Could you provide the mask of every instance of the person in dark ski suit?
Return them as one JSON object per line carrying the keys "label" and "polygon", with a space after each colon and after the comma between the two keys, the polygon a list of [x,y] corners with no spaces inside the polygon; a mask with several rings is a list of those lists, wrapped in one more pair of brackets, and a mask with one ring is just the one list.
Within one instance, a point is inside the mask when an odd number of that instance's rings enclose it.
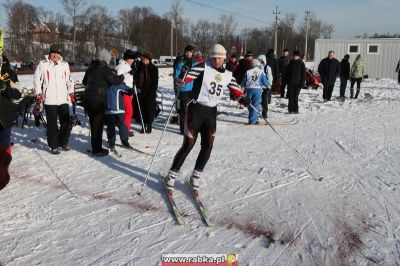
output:
{"label": "person in dark ski suit", "polygon": [[[200,178],[211,153],[216,132],[216,126],[217,106],[223,94],[223,90],[227,88],[231,91],[235,98],[239,98],[239,102],[247,107],[250,103],[250,99],[246,96],[242,98],[243,94],[231,72],[226,70],[223,66],[226,55],[226,50],[221,44],[215,44],[211,49],[211,60],[205,62],[193,67],[186,76],[182,83],[187,83],[194,80],[193,91],[193,100],[188,104],[185,122],[185,133],[183,143],[181,147],[175,156],[171,167],[165,180],[167,189],[172,193],[175,181],[179,174],[179,170],[196,142],[199,132],[201,136],[201,149],[196,161],[194,170],[190,180],[191,185],[194,193],[198,193],[200,182]],[[185,74],[183,71],[179,77],[183,78]]]}
{"label": "person in dark ski suit", "polygon": [[350,76],[350,65],[349,61],[350,57],[348,54],[346,54],[340,63],[340,70],[341,68],[340,75],[340,97],[343,101],[345,98],[345,93],[347,85],[347,81],[349,80]]}
{"label": "person in dark ski suit", "polygon": [[11,129],[14,122],[17,118],[17,109],[16,105],[12,101],[12,99],[16,100],[21,97],[21,93],[16,89],[11,86],[16,82],[18,82],[18,78],[16,73],[11,69],[10,64],[8,59],[3,55],[2,60],[3,63],[1,68],[0,89],[0,190],[4,188],[8,184],[10,177],[8,170],[9,165],[11,162]]}
{"label": "person in dark ski suit", "polygon": [[108,155],[109,151],[106,149],[102,148],[102,135],[104,126],[107,90],[111,85],[116,85],[120,84],[125,80],[123,75],[118,76],[116,70],[108,66],[108,63],[111,59],[111,54],[104,50],[102,50],[98,59],[92,61],[87,69],[82,82],[86,87],[84,95],[84,103],[85,109],[89,117],[91,137],[91,142],[92,152],[94,156],[103,156]]}
{"label": "person in dark ski suit", "polygon": [[[286,70],[290,60],[289,59],[289,50],[285,48],[283,51],[282,55],[279,59],[278,61],[279,65],[280,81],[280,97],[283,98],[285,97],[285,89],[287,84],[286,77]],[[287,93],[286,96],[287,98]]]}
{"label": "person in dark ski suit", "polygon": [[252,60],[254,57],[254,55],[252,51],[247,51],[244,58],[239,61],[236,73],[234,71],[235,76],[234,76],[238,84],[241,84],[242,80],[244,77],[248,69],[249,70],[251,68],[251,64]]}
{"label": "person in dark ski suit", "polygon": [[[271,69],[272,75],[273,77],[273,81],[271,85],[271,88],[270,92],[273,93],[278,93],[279,90],[280,92],[280,81],[279,74],[280,76],[279,67],[279,63],[277,59],[275,57],[275,53],[273,49],[269,49],[266,56],[267,64]],[[269,102],[270,104],[270,99]]]}
{"label": "person in dark ski suit", "polygon": [[339,61],[335,58],[335,52],[333,51],[329,51],[328,56],[329,57],[322,59],[318,67],[318,73],[320,74],[322,83],[323,85],[323,98],[324,102],[332,100],[331,99],[331,98],[336,79],[340,74],[340,65]]}
{"label": "person in dark ski suit", "polygon": [[288,109],[289,113],[293,113],[298,114],[299,112],[298,101],[298,97],[302,87],[304,86],[305,80],[305,73],[306,71],[304,61],[300,57],[300,52],[296,50],[293,53],[293,59],[289,63],[286,70],[286,76],[285,78],[287,82],[288,90],[287,95],[288,93]]}
{"label": "person in dark ski suit", "polygon": [[400,61],[399,59],[397,66],[396,67],[396,71],[398,74],[398,84],[400,84]]}
{"label": "person in dark ski suit", "polygon": [[152,124],[154,120],[155,116],[156,99],[158,83],[158,68],[151,62],[153,55],[149,52],[143,52],[141,58],[142,60],[138,67],[137,74],[137,88],[140,89],[139,98],[139,103],[143,116],[144,128],[142,128],[141,133],[152,133]]}

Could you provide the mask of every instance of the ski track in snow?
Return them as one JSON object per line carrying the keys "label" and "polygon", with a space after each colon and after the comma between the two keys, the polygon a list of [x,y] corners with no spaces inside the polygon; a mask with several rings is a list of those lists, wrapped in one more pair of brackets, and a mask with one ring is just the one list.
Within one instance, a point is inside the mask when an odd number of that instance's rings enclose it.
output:
{"label": "ski track in snow", "polygon": [[[300,122],[291,126],[274,126],[279,133],[308,162],[310,169],[289,149],[269,127],[257,127],[227,126],[247,122],[247,109],[237,109],[237,103],[225,99],[218,109],[217,133],[212,154],[205,170],[201,192],[204,203],[214,224],[212,229],[205,227],[183,179],[191,174],[200,148],[197,142],[182,168],[175,197],[187,224],[183,227],[178,226],[169,210],[158,172],[167,172],[182,141],[177,125],[168,125],[142,196],[135,195],[146,175],[152,156],[119,148],[122,158],[111,155],[101,158],[89,157],[85,150],[89,147],[88,121],[80,107],[77,111],[83,126],[73,127],[70,140],[71,150],[55,157],[48,152],[44,129],[32,127],[33,121],[29,120],[26,128],[13,128],[13,161],[10,168],[11,182],[0,194],[0,262],[4,265],[57,265],[62,261],[64,265],[159,265],[163,253],[238,253],[240,265],[400,265],[400,197],[399,192],[400,160],[399,117],[400,87],[390,79],[363,81],[360,99],[322,103],[322,91],[302,91],[299,100],[300,114],[296,116],[287,113],[287,100],[273,96],[268,117],[275,121],[286,121],[296,117]],[[135,136],[129,141],[136,147],[153,154],[164,125],[154,126],[154,132],[147,136],[137,133],[142,126],[134,124]],[[164,95],[163,118],[170,111],[173,99],[172,80],[168,69],[160,69],[160,89]],[[32,76],[20,76],[21,86],[31,87]],[[309,172],[325,177],[321,182],[313,180]],[[74,79],[81,80],[84,73],[73,73]],[[374,97],[371,101],[363,98],[366,91]],[[332,98],[338,97],[338,81]]]}

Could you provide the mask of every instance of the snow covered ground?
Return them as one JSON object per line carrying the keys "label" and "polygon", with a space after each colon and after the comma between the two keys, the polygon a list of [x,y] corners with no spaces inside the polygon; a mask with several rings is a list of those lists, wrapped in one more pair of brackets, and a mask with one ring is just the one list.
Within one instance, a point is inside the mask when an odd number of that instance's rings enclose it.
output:
{"label": "snow covered ground", "polygon": [[[206,167],[201,190],[203,200],[215,225],[212,229],[205,227],[183,181],[192,171],[199,149],[198,142],[183,166],[177,186],[176,200],[183,212],[188,225],[181,227],[176,225],[157,175],[168,170],[182,141],[177,125],[168,125],[142,195],[135,194],[142,187],[152,156],[120,149],[121,159],[114,156],[95,158],[88,156],[85,150],[89,147],[88,122],[80,108],[78,116],[84,125],[74,127],[70,139],[71,151],[55,156],[48,152],[44,129],[34,127],[31,120],[25,129],[14,128],[12,139],[15,143],[10,171],[12,177],[10,183],[0,194],[0,263],[6,265],[161,265],[161,254],[217,254],[238,253],[239,265],[400,265],[400,86],[392,80],[365,80],[359,99],[322,103],[322,91],[302,91],[300,97],[300,115],[287,114],[287,100],[273,97],[269,113],[270,120],[286,121],[296,117],[299,122],[294,125],[274,126],[281,136],[303,156],[311,166],[310,170],[280,139],[268,126],[249,127],[240,125],[247,122],[247,110],[239,110],[234,102],[224,101],[219,108],[217,135],[210,160]],[[162,131],[162,126],[156,126],[152,134],[147,136],[138,133],[130,141],[135,147],[153,153]],[[169,112],[173,97],[171,69],[161,69],[159,86],[164,95],[164,117]],[[31,87],[33,76],[20,76],[21,86]],[[74,73],[74,78],[81,81],[83,73]],[[339,91],[337,83],[333,98],[338,97]],[[374,99],[364,98],[368,92]],[[134,124],[136,132],[141,128],[138,124]],[[313,180],[320,176],[324,177],[322,181]],[[38,141],[34,143],[29,140],[37,137]],[[271,244],[267,236],[275,240]]]}

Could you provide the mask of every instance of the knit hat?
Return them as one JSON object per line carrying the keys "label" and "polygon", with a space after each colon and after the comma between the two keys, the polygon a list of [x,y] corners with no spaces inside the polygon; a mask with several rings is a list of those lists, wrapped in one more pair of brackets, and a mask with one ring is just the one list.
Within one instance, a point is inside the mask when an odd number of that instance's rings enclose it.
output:
{"label": "knit hat", "polygon": [[212,46],[211,51],[211,58],[226,58],[226,52],[227,52],[223,46],[219,44],[216,44]]}
{"label": "knit hat", "polygon": [[252,59],[251,64],[251,65],[254,69],[254,67],[259,67],[261,64],[261,62],[257,59]]}
{"label": "knit hat", "polygon": [[58,44],[55,44],[51,45],[50,49],[50,53],[56,53],[61,54],[61,46]]}
{"label": "knit hat", "polygon": [[148,51],[144,51],[142,54],[142,57],[149,58],[147,59],[152,60],[153,58],[153,54],[152,53]]}
{"label": "knit hat", "polygon": [[110,62],[111,58],[112,58],[111,53],[104,49],[103,48],[100,52],[99,57],[99,59],[100,61],[104,61],[108,64]]}
{"label": "knit hat", "polygon": [[254,56],[253,52],[249,50],[249,51],[246,52],[246,56]]}
{"label": "knit hat", "polygon": [[185,52],[189,51],[194,52],[194,47],[191,45],[187,45],[184,49]]}
{"label": "knit hat", "polygon": [[136,59],[137,56],[135,52],[129,49],[127,50],[126,50],[123,56],[123,58],[124,60],[129,59]]}

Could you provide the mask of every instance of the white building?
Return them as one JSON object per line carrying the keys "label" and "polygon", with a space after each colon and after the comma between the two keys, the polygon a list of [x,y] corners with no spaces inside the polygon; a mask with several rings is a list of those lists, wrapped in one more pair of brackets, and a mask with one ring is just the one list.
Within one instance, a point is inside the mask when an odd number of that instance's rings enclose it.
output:
{"label": "white building", "polygon": [[338,60],[341,61],[345,54],[350,54],[350,64],[352,65],[358,53],[362,55],[366,64],[366,72],[369,78],[389,78],[397,80],[397,74],[395,71],[397,64],[400,58],[400,38],[387,38],[383,39],[316,39],[315,44],[314,63],[316,71],[321,60],[327,56],[330,50],[334,51]]}

